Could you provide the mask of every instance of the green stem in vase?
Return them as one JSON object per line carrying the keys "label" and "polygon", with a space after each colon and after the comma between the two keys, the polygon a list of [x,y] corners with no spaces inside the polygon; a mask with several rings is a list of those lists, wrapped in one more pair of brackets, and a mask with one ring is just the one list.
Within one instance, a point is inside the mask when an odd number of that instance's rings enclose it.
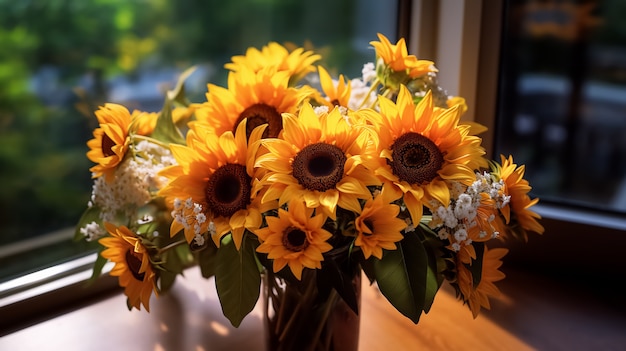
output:
{"label": "green stem in vase", "polygon": [[[328,319],[332,310],[337,302],[338,296],[337,292],[333,289],[332,289],[324,307],[323,313],[320,319],[312,339],[311,340],[315,342],[321,342],[320,338],[323,330],[326,325]],[[316,345],[312,343],[307,351],[313,351]]]}
{"label": "green stem in vase", "polygon": [[[295,308],[292,312],[290,317],[284,329],[279,337],[279,341],[283,341],[294,324],[298,318],[300,310],[305,304],[310,304],[310,300],[313,296],[316,291],[315,285],[316,279],[309,279],[305,294],[301,299],[296,298]],[[281,304],[281,309],[284,309],[284,304]],[[284,294],[286,297],[287,293]],[[277,330],[278,333],[278,327]]]}

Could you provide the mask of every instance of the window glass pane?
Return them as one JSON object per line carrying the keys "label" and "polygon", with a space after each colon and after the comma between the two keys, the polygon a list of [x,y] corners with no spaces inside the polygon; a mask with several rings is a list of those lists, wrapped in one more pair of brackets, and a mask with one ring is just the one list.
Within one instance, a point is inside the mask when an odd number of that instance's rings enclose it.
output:
{"label": "window glass pane", "polygon": [[568,1],[560,0],[541,1],[518,0],[506,2],[505,10],[505,25],[502,55],[503,68],[500,89],[496,152],[516,155],[518,163],[526,164],[527,177],[533,185],[533,192],[544,201],[598,209],[618,213],[626,213],[626,26],[623,18],[626,11],[626,2],[619,0]]}
{"label": "window glass pane", "polygon": [[[360,76],[363,64],[373,60],[373,50],[368,47],[378,31],[395,40],[397,28],[397,2],[370,0],[320,0],[315,2],[286,0],[242,0],[234,1],[198,0],[91,0],[87,1],[61,0],[55,1],[33,0],[29,1],[0,1],[0,164],[0,281],[25,271],[34,270],[80,254],[90,247],[84,243],[71,242],[74,228],[89,199],[92,185],[89,169],[92,165],[85,156],[88,141],[97,122],[92,112],[105,102],[122,103],[131,110],[157,111],[161,109],[164,89],[174,87],[178,74],[194,64],[199,68],[188,81],[187,91],[192,101],[202,102],[208,82],[225,86],[226,70],[222,67],[234,55],[242,55],[250,45],[259,48],[271,41],[302,46],[324,56],[321,63],[352,78]],[[40,239],[33,245],[31,239]]]}

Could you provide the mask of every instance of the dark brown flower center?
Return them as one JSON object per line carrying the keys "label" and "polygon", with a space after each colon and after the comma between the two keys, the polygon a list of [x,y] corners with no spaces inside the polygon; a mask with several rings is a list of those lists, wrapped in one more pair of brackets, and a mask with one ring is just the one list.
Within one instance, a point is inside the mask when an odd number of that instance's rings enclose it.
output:
{"label": "dark brown flower center", "polygon": [[212,212],[220,216],[229,217],[239,210],[244,209],[250,204],[251,188],[251,177],[247,174],[245,166],[237,164],[226,164],[215,171],[209,179],[205,191],[205,195],[208,206]]}
{"label": "dark brown flower center", "polygon": [[114,141],[105,133],[103,133],[102,138],[101,146],[103,154],[105,157],[114,156],[115,154],[112,149],[112,147],[116,145]]}
{"label": "dark brown flower center", "polygon": [[302,186],[309,190],[324,191],[334,188],[338,182],[342,179],[344,170],[344,165],[347,159],[342,150],[338,147],[333,145],[322,143],[317,143],[304,147],[295,157],[292,166],[294,176]]}
{"label": "dark brown flower center", "polygon": [[278,136],[283,127],[282,124],[282,117],[275,107],[264,104],[254,104],[243,111],[239,116],[235,125],[235,129],[245,119],[247,119],[246,130],[247,139],[249,139],[252,132],[256,127],[264,124],[268,124],[268,126],[263,133],[262,138],[274,138]]}
{"label": "dark brown flower center", "polygon": [[140,258],[139,258],[132,252],[132,248],[126,251],[125,258],[128,269],[136,280],[143,282],[145,277],[145,273],[139,273],[140,268],[142,263]]}
{"label": "dark brown flower center", "polygon": [[284,247],[291,251],[295,252],[299,252],[304,250],[308,247],[309,243],[306,236],[306,233],[300,229],[292,226],[285,229],[283,233],[282,243]]}
{"label": "dark brown flower center", "polygon": [[388,161],[391,167],[393,172],[399,179],[412,184],[419,184],[428,183],[436,177],[443,164],[444,160],[443,155],[440,151],[435,143],[426,137],[417,133],[410,132],[403,135],[395,140],[391,148],[393,161]]}

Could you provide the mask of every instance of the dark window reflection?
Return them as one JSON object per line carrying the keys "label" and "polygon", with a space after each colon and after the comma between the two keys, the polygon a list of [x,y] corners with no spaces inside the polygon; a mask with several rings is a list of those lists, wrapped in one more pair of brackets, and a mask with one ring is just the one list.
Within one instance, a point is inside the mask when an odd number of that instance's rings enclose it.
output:
{"label": "dark window reflection", "polygon": [[526,174],[533,187],[533,193],[545,202],[553,202],[626,213],[626,20],[626,1],[617,0],[567,1],[546,1],[507,1],[502,48],[502,63],[496,148],[497,153],[513,154],[518,164],[526,164]]}

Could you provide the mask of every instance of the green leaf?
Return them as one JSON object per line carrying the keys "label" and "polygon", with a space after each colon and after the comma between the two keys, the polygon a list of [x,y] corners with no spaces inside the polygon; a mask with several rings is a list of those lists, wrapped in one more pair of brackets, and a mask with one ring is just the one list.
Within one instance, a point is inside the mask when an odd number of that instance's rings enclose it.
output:
{"label": "green leaf", "polygon": [[[184,250],[187,248],[180,245],[171,250],[166,251],[162,256],[162,257],[165,262],[160,265],[168,271],[177,274],[181,274],[186,266],[184,261],[181,257],[188,251]],[[181,254],[181,251],[186,252]]]}
{"label": "green leaf", "polygon": [[158,289],[159,293],[165,293],[169,291],[173,286],[177,277],[178,274],[165,270],[159,270],[158,272],[157,270],[158,278]]}
{"label": "green leaf", "polygon": [[369,259],[366,260],[362,257],[361,258],[360,263],[363,270],[371,286],[376,280],[376,275],[374,267],[374,263],[377,259],[373,257]]}
{"label": "green leaf", "polygon": [[221,245],[217,252],[215,272],[215,282],[223,313],[229,320],[234,327],[238,327],[245,316],[251,312],[259,298],[261,281],[261,276],[255,258],[255,249],[247,235],[244,236],[239,252],[236,248],[231,235],[226,235],[222,240]]}
{"label": "green leaf", "polygon": [[333,259],[323,261],[322,268],[323,269],[317,270],[317,276],[316,276],[319,293],[321,298],[325,299],[327,298],[331,288],[335,289],[339,295],[354,312],[358,315],[358,301],[356,292],[356,288],[353,283],[353,278],[356,274],[360,274],[360,271],[357,271],[351,267],[345,265],[341,266]]}
{"label": "green leaf", "polygon": [[162,258],[164,262],[160,264],[161,270],[158,271],[159,278],[158,279],[158,284],[159,292],[165,292],[169,291],[174,284],[176,278],[178,274],[182,274],[185,265],[183,263],[179,255],[178,250],[175,249],[166,251]]}
{"label": "green leaf", "polygon": [[94,283],[100,276],[104,267],[108,261],[107,259],[101,256],[100,252],[98,252],[97,255],[96,259],[94,263],[92,274],[90,278],[87,282],[87,285],[90,285]]}
{"label": "green leaf", "polygon": [[382,259],[373,261],[374,273],[381,292],[397,310],[417,324],[424,308],[427,287],[428,271],[429,267],[427,253],[422,243],[414,232],[405,233],[405,238],[400,242],[397,249],[392,251],[386,251]]}
{"label": "green leaf", "polygon": [[101,220],[99,216],[100,212],[100,208],[96,206],[91,206],[86,209],[81,216],[76,226],[74,236],[74,241],[80,241],[85,239],[85,236],[80,231],[81,228],[88,224],[92,222],[97,222],[95,223],[101,224]]}
{"label": "green leaf", "polygon": [[446,264],[440,249],[443,244],[436,236],[436,234],[426,226],[420,224],[420,226],[416,228],[416,233],[423,245],[428,257],[428,267],[426,271],[426,287],[424,299],[424,313],[428,313],[433,304],[436,295],[443,282],[444,278],[442,273]]}
{"label": "green leaf", "polygon": [[185,144],[185,140],[180,131],[176,126],[173,121],[172,116],[172,102],[168,99],[166,99],[163,107],[158,117],[156,125],[151,137],[164,143]]}
{"label": "green leaf", "polygon": [[215,245],[212,239],[208,238],[207,241],[207,247],[197,253],[198,257],[198,262],[203,278],[209,278],[215,275],[215,269],[217,261],[217,255],[218,249]]}
{"label": "green leaf", "polygon": [[180,75],[175,88],[167,92],[167,98],[171,101],[177,102],[182,105],[187,106],[190,104],[186,97],[184,87],[184,83],[193,73],[197,67],[193,66],[186,70]]}

